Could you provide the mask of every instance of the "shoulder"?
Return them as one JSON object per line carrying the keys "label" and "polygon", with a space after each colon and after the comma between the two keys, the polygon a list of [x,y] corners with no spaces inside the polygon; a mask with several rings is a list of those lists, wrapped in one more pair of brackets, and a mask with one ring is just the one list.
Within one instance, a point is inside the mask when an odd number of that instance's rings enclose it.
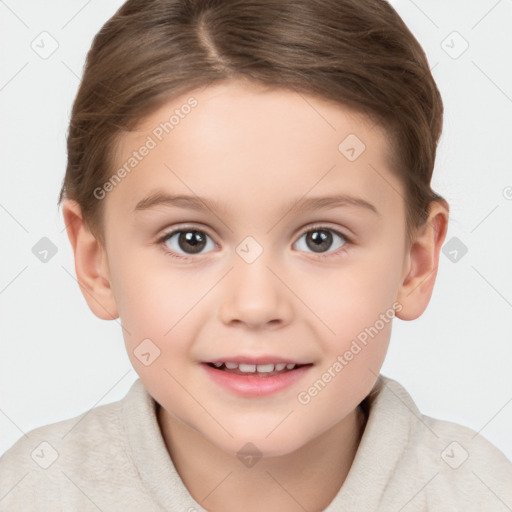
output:
{"label": "shoulder", "polygon": [[502,452],[480,434],[467,427],[451,422],[426,416],[418,410],[412,398],[398,382],[388,378],[383,378],[384,385],[387,389],[386,395],[393,395],[398,399],[388,396],[388,400],[393,402],[392,413],[402,417],[407,427],[407,433],[400,464],[400,471],[403,477],[419,475],[419,482],[424,482],[425,486],[421,492],[426,496],[426,501],[433,510],[447,509],[448,503],[455,510],[505,510],[512,505],[512,464]]}
{"label": "shoulder", "polygon": [[[116,437],[119,432],[120,421],[119,423],[120,401],[93,408],[77,416],[35,428],[22,436],[0,459],[2,463],[0,467],[4,468],[7,462],[18,462],[24,466],[33,462],[40,466],[49,465],[52,458],[61,456],[57,451],[59,447],[67,448],[66,455],[88,450],[93,444],[106,438]],[[38,450],[41,443],[45,444]]]}
{"label": "shoulder", "polygon": [[[512,463],[500,450],[479,433],[467,427],[454,423],[422,415],[422,421],[425,427],[417,431],[423,431],[423,435],[418,436],[424,439],[424,454],[432,459],[431,467],[436,467],[440,470],[436,477],[439,481],[437,487],[443,489],[447,492],[456,492],[457,497],[464,497],[469,505],[481,507],[481,510],[501,510],[506,503],[505,509],[512,506]],[[427,430],[433,433],[427,442]]]}
{"label": "shoulder", "polygon": [[51,496],[54,500],[64,495],[63,489],[69,489],[75,493],[81,488],[81,482],[87,481],[87,487],[104,486],[106,481],[110,481],[111,489],[117,484],[123,485],[121,475],[126,480],[137,471],[131,462],[123,419],[123,410],[127,402],[133,402],[139,385],[137,380],[128,393],[122,400],[93,408],[75,417],[36,428],[25,434],[0,457],[0,510],[33,510],[28,504],[37,504],[39,510],[49,510],[58,503],[49,500],[45,509],[44,498]]}

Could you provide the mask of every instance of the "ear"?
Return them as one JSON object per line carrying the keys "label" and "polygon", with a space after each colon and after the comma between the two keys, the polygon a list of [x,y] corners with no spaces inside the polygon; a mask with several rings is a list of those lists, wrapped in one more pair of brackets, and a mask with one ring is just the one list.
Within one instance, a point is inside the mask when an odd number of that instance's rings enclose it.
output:
{"label": "ear", "polygon": [[65,199],[63,203],[63,215],[69,240],[73,248],[75,263],[75,270],[79,286],[92,312],[101,319],[110,320],[117,318],[118,314],[113,292],[110,284],[108,262],[106,252],[103,246],[93,235],[84,222],[80,207],[76,201]]}
{"label": "ear", "polygon": [[449,207],[445,200],[436,200],[431,203],[428,218],[416,233],[407,255],[403,282],[400,288],[397,299],[402,306],[402,310],[396,312],[396,316],[404,320],[413,320],[419,317],[425,310],[430,300],[437,274],[440,252],[447,231],[449,211]]}

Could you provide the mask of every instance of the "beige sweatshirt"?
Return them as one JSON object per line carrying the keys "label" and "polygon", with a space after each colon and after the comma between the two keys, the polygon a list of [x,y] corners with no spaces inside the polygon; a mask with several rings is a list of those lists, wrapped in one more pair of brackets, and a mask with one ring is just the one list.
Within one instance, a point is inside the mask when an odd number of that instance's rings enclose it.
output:
{"label": "beige sweatshirt", "polygon": [[[34,429],[15,443],[0,459],[0,512],[51,511],[151,512],[155,511],[202,512],[206,510],[191,497],[176,471],[164,444],[155,413],[155,403],[138,379],[122,400],[95,408],[77,417]],[[501,452],[482,437],[468,428],[422,415],[407,392],[395,381],[380,375],[373,392],[366,400],[369,410],[368,421],[354,461],[346,480],[325,512],[360,512],[383,511],[401,512],[464,511],[506,512],[512,510],[512,464]]]}

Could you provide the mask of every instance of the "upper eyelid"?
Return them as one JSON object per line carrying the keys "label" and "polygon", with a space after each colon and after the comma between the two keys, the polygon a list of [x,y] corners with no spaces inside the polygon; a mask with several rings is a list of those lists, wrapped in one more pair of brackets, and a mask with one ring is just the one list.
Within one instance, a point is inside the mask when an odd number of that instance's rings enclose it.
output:
{"label": "upper eyelid", "polygon": [[329,226],[329,223],[312,223],[314,224],[308,226],[304,228],[299,231],[300,235],[302,235],[310,231],[317,229],[322,230],[320,229],[325,228],[327,230],[329,230],[339,234],[346,238],[349,238],[349,235],[345,234],[343,231],[336,227]]}
{"label": "upper eyelid", "polygon": [[181,232],[192,231],[196,231],[203,232],[209,236],[213,240],[216,245],[219,245],[215,242],[215,238],[209,231],[209,230],[203,227],[199,227],[191,225],[185,225],[183,226],[175,227],[169,230],[164,232],[163,234],[158,237],[158,241],[163,241],[169,239],[177,233]]}

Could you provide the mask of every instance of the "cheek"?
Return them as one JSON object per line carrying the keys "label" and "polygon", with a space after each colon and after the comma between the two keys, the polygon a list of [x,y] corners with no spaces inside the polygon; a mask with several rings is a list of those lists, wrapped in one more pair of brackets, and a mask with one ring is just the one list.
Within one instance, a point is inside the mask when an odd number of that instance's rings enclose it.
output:
{"label": "cheek", "polygon": [[339,270],[333,270],[309,278],[303,289],[307,303],[311,310],[323,323],[322,337],[328,340],[333,339],[345,340],[356,337],[359,332],[372,325],[393,306],[396,297],[399,272],[398,257],[384,253],[378,256],[340,264]]}
{"label": "cheek", "polygon": [[318,332],[318,339],[322,346],[323,357],[317,371],[305,385],[297,397],[297,401],[303,413],[303,421],[311,423],[311,428],[320,428],[312,418],[325,418],[324,429],[326,425],[333,425],[357,406],[371,390],[378,376],[388,348],[394,314],[394,285],[388,281],[390,275],[389,262],[384,260],[334,273],[325,282],[324,293],[309,294],[319,316],[328,327],[320,326]]}
{"label": "cheek", "polygon": [[157,248],[143,248],[137,251],[127,246],[123,252],[120,247],[112,259],[111,280],[116,302],[120,316],[133,329],[144,335],[150,335],[141,331],[148,329],[154,335],[160,337],[172,327],[201,296],[204,292],[200,282],[172,267],[171,263],[167,262],[164,255],[159,255],[155,258]]}
{"label": "cheek", "polygon": [[[361,250],[359,258],[347,259],[345,265],[341,264],[339,270],[329,272],[322,277],[316,276],[315,286],[309,286],[308,304],[322,321],[318,323],[318,339],[322,346],[324,357],[312,383],[311,394],[306,388],[303,402],[316,402],[313,407],[332,415],[333,420],[338,415],[348,411],[347,407],[356,406],[371,389],[379,373],[388,348],[395,311],[394,307],[400,268],[398,255],[393,251],[386,249],[365,254]],[[339,405],[333,407],[333,402]]]}
{"label": "cheek", "polygon": [[[123,334],[127,352],[134,367],[140,376],[151,380],[168,379],[165,369],[172,371],[181,371],[183,360],[188,357],[193,343],[204,323],[205,315],[203,298],[218,277],[205,275],[203,280],[196,275],[174,267],[165,261],[145,261],[143,254],[137,255],[134,250],[131,255],[118,259],[111,275],[118,310],[123,327]],[[149,365],[142,364],[146,358],[140,356],[149,352],[154,361]]]}

